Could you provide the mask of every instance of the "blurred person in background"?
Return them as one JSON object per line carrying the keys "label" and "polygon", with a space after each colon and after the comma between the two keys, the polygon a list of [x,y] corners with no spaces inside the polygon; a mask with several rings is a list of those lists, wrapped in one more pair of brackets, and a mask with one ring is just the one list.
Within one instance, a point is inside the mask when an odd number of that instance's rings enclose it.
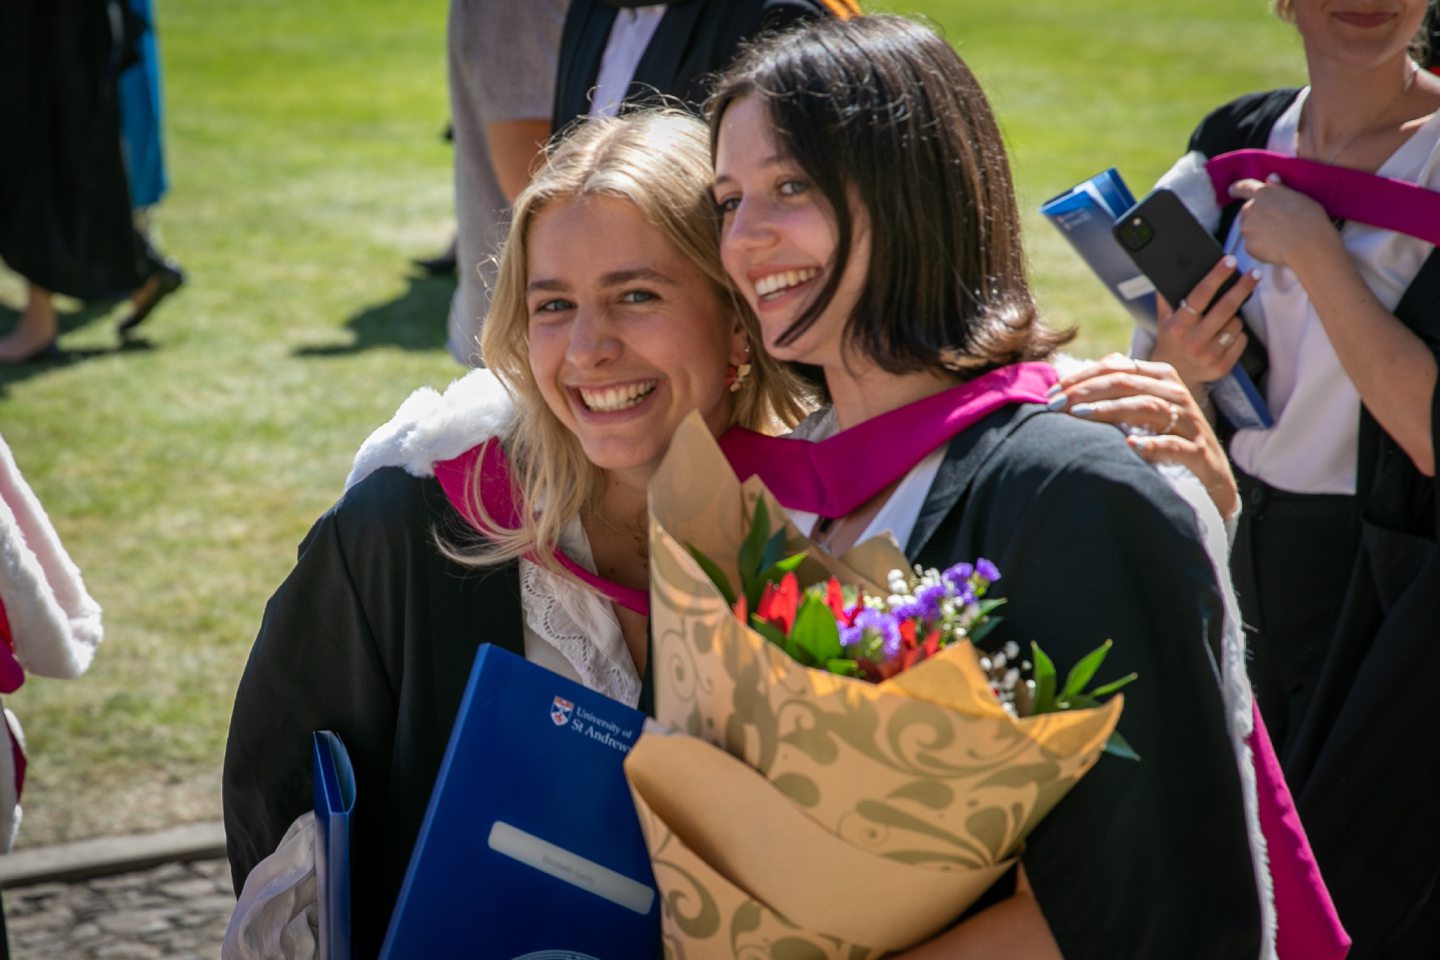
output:
{"label": "blurred person in background", "polygon": [[160,147],[158,70],[148,0],[111,0],[106,4],[79,0],[13,0],[0,6],[0,84],[8,93],[0,103],[0,121],[15,147],[0,153],[0,258],[27,281],[27,301],[17,325],[0,340],[0,363],[15,364],[56,355],[59,327],[52,300],[54,292],[93,302],[128,295],[132,309],[117,327],[122,336],[146,319],[157,304],[184,282],[182,271],[158,253],[137,223],[134,209],[156,203],[166,188]]}
{"label": "blurred person in background", "polygon": [[455,246],[458,280],[447,322],[447,345],[457,361],[469,367],[480,361],[478,339],[489,304],[489,292],[495,281],[495,252],[504,237],[508,208],[529,179],[530,171],[552,130],[549,121],[560,35],[568,0],[451,0],[447,30],[447,56],[454,150],[454,183],[457,232]]}
{"label": "blurred person in background", "polygon": [[574,0],[566,17],[552,121],[557,131],[581,116],[614,116],[624,105],[662,96],[674,97],[696,110],[707,97],[709,76],[729,65],[744,42],[765,31],[775,31],[828,12],[843,17],[859,15],[859,6],[852,0],[678,0],[669,4],[631,0]]}
{"label": "blurred person in background", "polygon": [[[1214,214],[1210,225],[1232,259],[1218,267],[1161,323],[1155,343],[1137,343],[1137,355],[1171,362],[1203,405],[1211,383],[1231,368],[1251,331],[1268,348],[1269,370],[1261,387],[1276,423],[1269,429],[1238,429],[1227,443],[1244,502],[1232,555],[1232,571],[1254,654],[1250,675],[1322,870],[1359,958],[1433,956],[1440,937],[1440,833],[1433,825],[1434,798],[1440,794],[1439,728],[1426,683],[1440,671],[1440,523],[1434,458],[1440,421],[1440,255],[1429,241],[1366,223],[1336,221],[1320,204],[1275,177],[1237,181],[1229,190],[1237,202]],[[1351,3],[1328,0],[1276,0],[1276,13],[1295,25],[1303,45],[1309,85],[1243,96],[1209,114],[1192,135],[1189,153],[1162,182],[1182,190],[1207,159],[1236,149],[1253,148],[1440,190],[1440,78],[1421,67],[1435,62],[1436,2]],[[1213,297],[1223,278],[1242,273],[1241,294]],[[1203,192],[1212,188],[1203,172],[1193,178]]]}

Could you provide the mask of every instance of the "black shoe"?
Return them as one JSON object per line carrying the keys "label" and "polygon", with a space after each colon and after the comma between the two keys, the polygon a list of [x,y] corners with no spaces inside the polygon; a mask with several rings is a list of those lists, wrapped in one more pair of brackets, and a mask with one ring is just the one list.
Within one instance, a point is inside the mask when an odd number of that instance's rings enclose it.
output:
{"label": "black shoe", "polygon": [[147,303],[136,307],[132,313],[118,324],[117,332],[122,338],[144,321],[163,299],[184,285],[186,278],[184,272],[175,264],[163,262],[156,265],[155,272],[151,275],[158,279],[154,294]]}
{"label": "black shoe", "polygon": [[453,251],[448,251],[432,258],[412,260],[412,263],[416,266],[426,275],[430,277],[454,276],[456,272],[457,261]]}

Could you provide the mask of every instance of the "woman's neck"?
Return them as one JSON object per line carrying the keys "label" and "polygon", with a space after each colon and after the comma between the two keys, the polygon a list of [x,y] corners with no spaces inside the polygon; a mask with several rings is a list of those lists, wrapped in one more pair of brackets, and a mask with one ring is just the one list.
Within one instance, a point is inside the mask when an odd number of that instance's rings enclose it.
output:
{"label": "woman's neck", "polygon": [[[1412,107],[1409,101],[1416,89],[1423,86],[1420,69],[1407,55],[1380,66],[1360,68],[1312,58],[1308,60],[1310,89],[1303,120],[1309,141],[1318,156],[1322,158],[1382,127],[1396,127],[1420,114],[1418,103]],[[1433,112],[1433,104],[1424,113]]]}
{"label": "woman's neck", "polygon": [[[596,573],[614,583],[634,589],[648,590],[649,557],[648,552],[648,519],[645,483],[639,484],[608,474],[604,479],[605,487],[595,508],[582,515],[582,522],[590,545]],[[616,603],[612,605],[624,640],[638,674],[644,676],[648,654],[648,624],[645,616]]]}
{"label": "woman's neck", "polygon": [[896,374],[885,371],[866,359],[851,359],[849,363],[825,368],[826,385],[841,429],[846,429],[955,386],[960,382],[952,375],[931,371],[906,374]]}

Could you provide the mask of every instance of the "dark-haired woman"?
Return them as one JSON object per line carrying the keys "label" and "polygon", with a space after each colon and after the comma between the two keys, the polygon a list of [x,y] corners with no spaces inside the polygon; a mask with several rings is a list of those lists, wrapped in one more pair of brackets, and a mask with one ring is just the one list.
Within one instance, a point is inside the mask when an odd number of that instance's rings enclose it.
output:
{"label": "dark-haired woman", "polygon": [[[1251,628],[1255,692],[1340,914],[1355,938],[1354,957],[1433,956],[1440,937],[1440,835],[1433,823],[1440,788],[1439,720],[1430,705],[1430,679],[1440,672],[1440,486],[1435,479],[1435,449],[1440,440],[1440,255],[1430,241],[1360,222],[1335,223],[1319,204],[1279,181],[1244,180],[1231,187],[1238,203],[1210,211],[1210,225],[1242,271],[1252,271],[1259,284],[1241,312],[1270,355],[1265,394],[1276,422],[1272,428],[1238,430],[1228,444],[1245,500],[1231,562],[1245,622]],[[1314,0],[1277,0],[1276,12],[1296,26],[1304,47],[1309,86],[1243,96],[1211,113],[1194,131],[1188,154],[1167,177],[1180,191],[1195,181],[1208,191],[1209,177],[1184,175],[1212,156],[1251,147],[1440,190],[1440,78],[1425,71],[1426,19],[1440,21],[1440,5],[1422,0],[1350,5]],[[1163,328],[1151,355],[1175,364],[1201,399],[1242,341],[1236,302],[1205,307],[1211,287],[1198,288]],[[1405,856],[1393,855],[1397,837],[1404,837]]]}
{"label": "dark-haired woman", "polygon": [[[1020,868],[963,921],[906,957],[1256,957],[1268,954],[1239,774],[1217,673],[1222,601],[1191,511],[1115,431],[1026,402],[1003,405],[911,462],[898,462],[889,483],[875,490],[846,490],[830,516],[801,508],[796,520],[833,552],[889,529],[916,563],[939,568],[977,555],[993,558],[1004,575],[1005,617],[986,643],[1039,641],[1064,668],[1109,637],[1115,642],[1105,677],[1137,671],[1119,727],[1144,759],[1136,764],[1105,756],[1029,838]],[[1016,204],[1002,140],[983,92],[958,56],[930,30],[899,18],[875,17],[847,23],[824,23],[761,45],[720,79],[711,113],[724,263],[759,317],[765,347],[774,357],[818,371],[832,404],[802,427],[801,434],[816,441],[966,384],[987,388],[1049,355],[1066,338],[1041,324],[1025,277]],[[881,446],[866,457],[898,456]]]}

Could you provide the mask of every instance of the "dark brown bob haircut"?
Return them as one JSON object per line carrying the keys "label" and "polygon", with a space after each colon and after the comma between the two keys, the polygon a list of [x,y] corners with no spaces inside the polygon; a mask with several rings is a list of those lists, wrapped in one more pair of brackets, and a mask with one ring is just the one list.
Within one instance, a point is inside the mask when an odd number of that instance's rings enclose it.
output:
{"label": "dark brown bob haircut", "polygon": [[1026,277],[1019,217],[1006,152],[996,120],[980,85],[958,54],[931,29],[899,16],[870,16],[847,21],[824,19],[760,41],[719,77],[708,107],[713,158],[725,110],[740,98],[759,97],[781,148],[806,174],[830,208],[837,232],[836,259],[815,301],[778,339],[789,344],[810,327],[833,299],[855,238],[851,198],[869,217],[872,254],[860,299],[847,322],[846,341],[883,369],[896,374],[943,367],[967,379],[1006,364],[1045,358],[1074,334],[1050,331],[1040,320]]}

